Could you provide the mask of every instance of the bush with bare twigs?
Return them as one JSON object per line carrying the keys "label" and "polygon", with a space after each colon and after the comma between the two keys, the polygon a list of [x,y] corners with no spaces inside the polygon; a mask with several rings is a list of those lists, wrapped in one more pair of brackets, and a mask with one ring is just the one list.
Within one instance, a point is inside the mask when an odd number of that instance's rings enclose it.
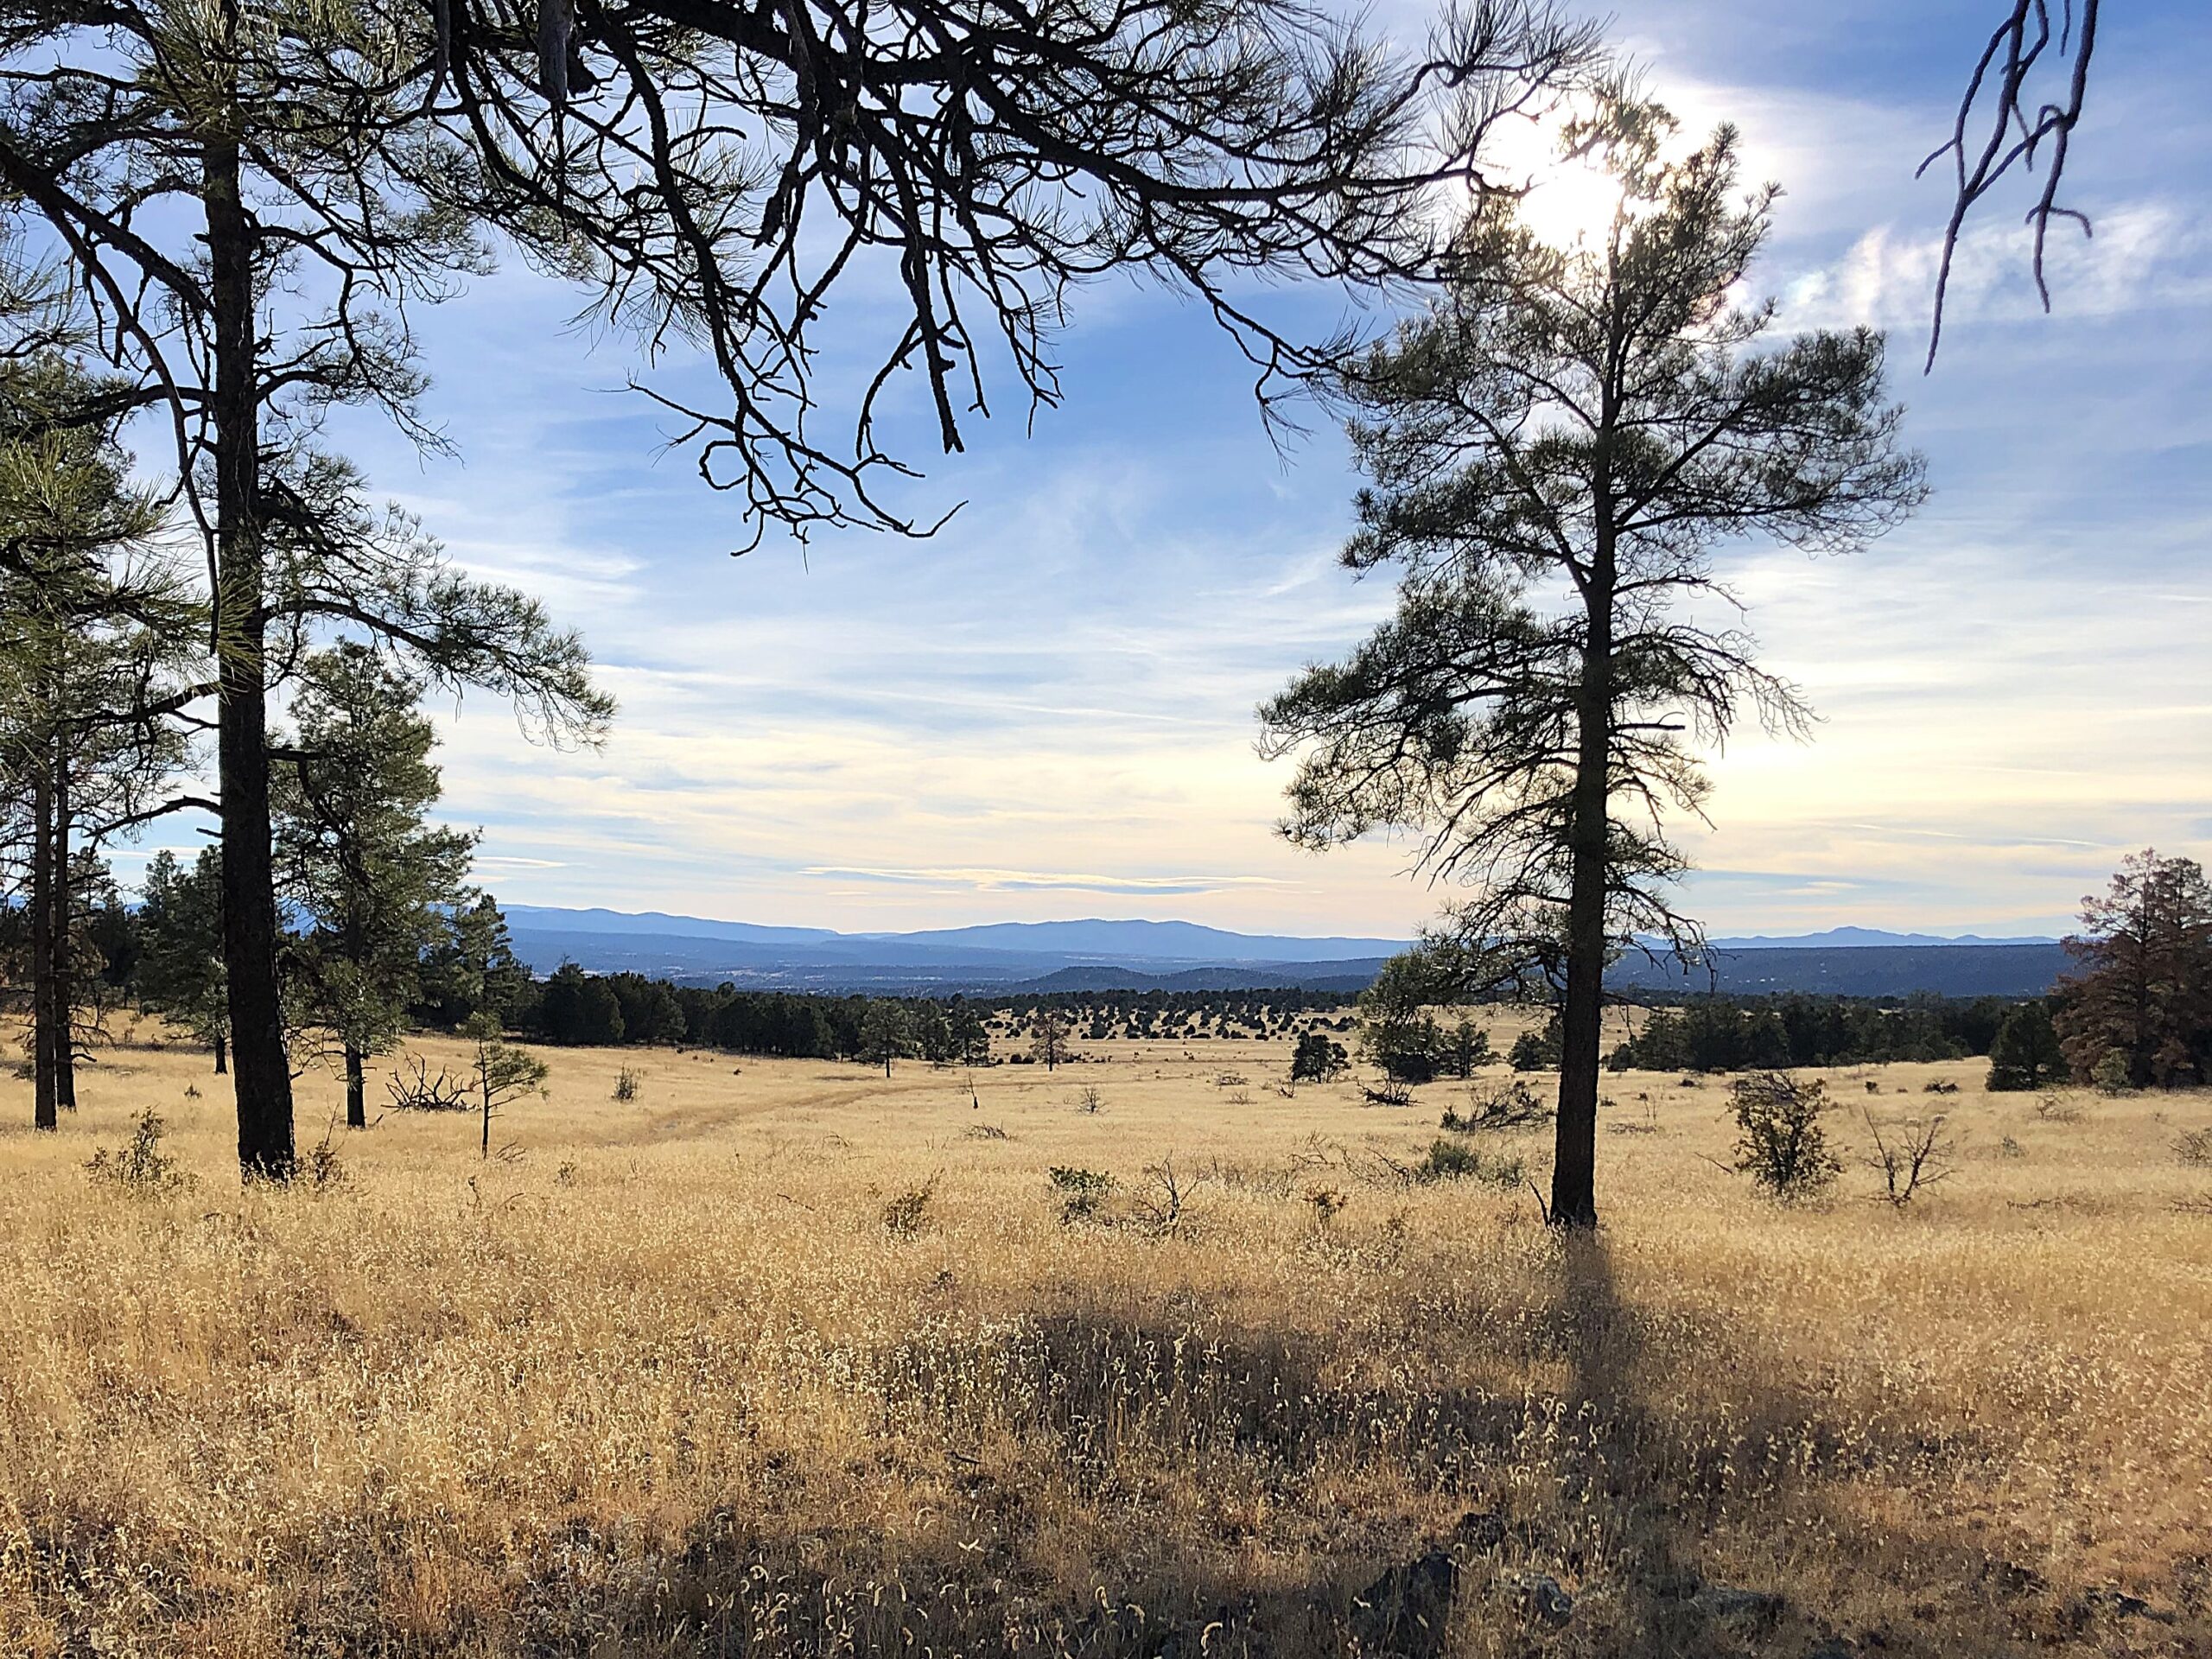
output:
{"label": "bush with bare twigs", "polygon": [[391,1109],[404,1111],[465,1111],[475,1109],[467,1078],[457,1078],[442,1067],[433,1072],[427,1059],[416,1054],[401,1057],[385,1084]]}
{"label": "bush with bare twigs", "polygon": [[1213,1179],[1209,1173],[1179,1170],[1171,1154],[1146,1169],[1144,1182],[1132,1191],[1129,1201],[1137,1225],[1157,1236],[1170,1236],[1187,1229],[1192,1220],[1191,1204],[1195,1194]]}
{"label": "bush with bare twigs", "polygon": [[1516,1078],[1495,1086],[1471,1085],[1466,1091],[1466,1111],[1446,1108],[1440,1126],[1449,1132],[1459,1133],[1535,1126],[1550,1121],[1554,1109],[1537,1096],[1523,1081]]}
{"label": "bush with bare twigs", "polygon": [[1875,1148],[1866,1161],[1883,1177],[1884,1191],[1876,1196],[1897,1209],[1903,1209],[1921,1192],[1948,1178],[1955,1171],[1956,1141],[1945,1132],[1946,1118],[1941,1113],[1925,1118],[1910,1117],[1891,1122],[1887,1133],[1870,1112],[1863,1115]]}

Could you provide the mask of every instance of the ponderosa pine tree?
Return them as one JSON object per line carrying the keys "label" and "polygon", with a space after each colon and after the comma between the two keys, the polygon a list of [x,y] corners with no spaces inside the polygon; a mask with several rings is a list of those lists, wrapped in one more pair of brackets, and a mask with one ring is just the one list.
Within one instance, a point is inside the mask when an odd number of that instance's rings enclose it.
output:
{"label": "ponderosa pine tree", "polygon": [[1444,1052],[1444,1039],[1428,1007],[1444,995],[1429,957],[1418,950],[1402,953],[1386,961],[1372,983],[1357,998],[1361,1053],[1392,1083],[1413,1085],[1427,1084],[1436,1077]]}
{"label": "ponderosa pine tree", "polygon": [[340,5],[177,7],[149,0],[94,8],[66,2],[0,13],[0,175],[14,226],[37,225],[73,289],[86,339],[119,375],[115,411],[143,410],[172,436],[181,513],[204,543],[225,893],[221,908],[242,1172],[282,1179],[293,1169],[291,1077],[276,962],[280,934],[270,844],[268,707],[277,669],[310,627],[367,632],[416,654],[434,678],[507,691],[562,735],[595,736],[611,707],[590,685],[581,646],[520,595],[461,581],[411,523],[368,512],[351,469],[314,449],[313,436],[334,404],[379,407],[425,445],[437,441],[416,410],[424,379],[415,364],[409,307],[443,297],[489,260],[467,202],[480,191],[464,145],[440,140],[410,79],[405,45],[370,8]]}
{"label": "ponderosa pine tree", "polygon": [[1071,1057],[1072,1027],[1064,1014],[1057,1008],[1046,1007],[1039,1011],[1030,1027],[1031,1040],[1030,1053],[1033,1059],[1052,1071]]}
{"label": "ponderosa pine tree", "polygon": [[178,803],[163,796],[184,757],[184,738],[167,717],[182,694],[197,616],[175,577],[146,546],[162,519],[158,500],[127,479],[130,460],[115,439],[114,389],[49,355],[0,363],[0,841],[15,851],[29,916],[35,1124],[52,1129],[58,1110],[73,1110],[80,1038],[80,945],[105,871],[99,849],[111,836]]}
{"label": "ponderosa pine tree", "polygon": [[1664,151],[1675,123],[1656,107],[1608,96],[1567,135],[1570,147],[1604,166],[1620,192],[1610,221],[1570,247],[1547,246],[1498,196],[1480,203],[1461,234],[1458,278],[1389,345],[1345,366],[1357,457],[1370,479],[1344,561],[1357,571],[1393,566],[1402,574],[1398,613],[1343,665],[1312,668],[1262,710],[1268,753],[1301,753],[1284,833],[1320,849],[1391,825],[1419,833],[1428,872],[1472,889],[1431,935],[1427,953],[1454,999],[1538,979],[1559,995],[1562,1047],[1551,1213],[1559,1225],[1593,1225],[1595,1131],[1604,972],[1611,953],[1655,936],[1695,960],[1702,937],[1669,895],[1686,862],[1664,829],[1669,813],[1700,814],[1709,788],[1694,744],[1718,742],[1749,705],[1771,726],[1796,730],[1806,715],[1794,689],[1757,667],[1749,638],[1705,620],[1726,598],[1712,556],[1737,541],[1847,550],[1899,521],[1923,496],[1922,461],[1898,444],[1899,410],[1884,402],[1884,339],[1869,329],[1773,340],[1774,306],[1742,301],[1742,285],[1770,231],[1774,188],[1741,194],[1733,129],[1676,160]]}
{"label": "ponderosa pine tree", "polygon": [[532,994],[531,971],[516,956],[505,918],[491,893],[470,888],[444,916],[444,935],[430,946],[422,961],[416,1007],[424,1022],[448,1029],[460,1029],[481,1013],[508,1023]]}
{"label": "ponderosa pine tree", "polygon": [[219,850],[208,847],[187,868],[167,849],[155,853],[143,879],[137,918],[141,950],[137,984],[141,1005],[186,1030],[212,1051],[215,1072],[227,1071],[228,1014],[220,911],[222,887]]}
{"label": "ponderosa pine tree", "polygon": [[2084,897],[2081,933],[2064,941],[2077,971],[2060,982],[2056,1027],[2063,1050],[2077,1079],[2089,1081],[2107,1056],[2119,1055],[2131,1088],[2167,1087],[2212,1078],[2212,887],[2196,861],[2147,849],[2127,859],[2104,893]]}
{"label": "ponderosa pine tree", "polygon": [[423,683],[364,645],[347,644],[308,655],[298,666],[289,713],[293,731],[275,772],[272,804],[278,894],[295,928],[283,955],[297,1016],[327,1033],[342,1058],[348,1127],[366,1127],[364,1062],[397,1039],[422,988],[424,958],[451,933],[451,914],[462,903],[474,836],[427,821],[441,793],[434,727],[418,709]]}
{"label": "ponderosa pine tree", "polygon": [[949,1030],[951,1058],[966,1065],[988,1065],[992,1058],[990,1033],[986,1021],[975,1008],[960,1000],[947,1011],[946,1020]]}
{"label": "ponderosa pine tree", "polygon": [[1992,1039],[1986,1089],[1993,1093],[2036,1090],[2064,1078],[2069,1069],[2048,1004],[2039,999],[2021,1005],[2006,1014]]}
{"label": "ponderosa pine tree", "polygon": [[881,1064],[887,1079],[893,1075],[893,1062],[916,1052],[916,1043],[909,1012],[904,1004],[889,997],[871,998],[861,1019],[857,1058],[868,1065]]}

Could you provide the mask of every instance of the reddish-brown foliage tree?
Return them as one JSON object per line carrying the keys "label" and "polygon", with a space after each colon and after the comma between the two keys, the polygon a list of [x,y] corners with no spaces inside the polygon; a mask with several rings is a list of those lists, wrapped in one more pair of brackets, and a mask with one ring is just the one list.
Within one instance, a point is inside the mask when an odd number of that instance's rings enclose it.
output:
{"label": "reddish-brown foliage tree", "polygon": [[2126,1057],[2130,1085],[2165,1087],[2212,1077],[2212,889],[2200,865],[2184,857],[2163,858],[2150,849],[2126,860],[2105,893],[2083,898],[2082,933],[2064,942],[2081,971],[2061,982],[2063,1002],[2056,1021],[2064,1053],[2077,1076],[2086,1080],[2105,1055],[2116,1052]]}

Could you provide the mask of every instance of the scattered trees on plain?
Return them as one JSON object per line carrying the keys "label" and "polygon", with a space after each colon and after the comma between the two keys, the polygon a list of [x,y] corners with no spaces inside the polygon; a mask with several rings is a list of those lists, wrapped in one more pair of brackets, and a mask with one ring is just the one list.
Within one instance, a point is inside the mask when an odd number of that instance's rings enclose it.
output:
{"label": "scattered trees on plain", "polygon": [[1635,1033],[1614,1048],[1606,1061],[1611,1069],[1711,1072],[1869,1064],[1893,1061],[1936,1062],[1991,1053],[1999,1030],[2018,1004],[2003,998],[1952,999],[1921,994],[1898,1002],[1792,993],[1771,997],[1703,996],[1649,1010]]}
{"label": "scattered trees on plain", "polygon": [[1483,199],[1459,234],[1455,280],[1388,345],[1344,366],[1357,459],[1370,476],[1344,563],[1401,572],[1399,612],[1344,664],[1312,668],[1262,710],[1268,752],[1300,754],[1284,832],[1300,844],[1324,849],[1392,825],[1424,836],[1424,867],[1473,890],[1440,924],[1429,950],[1462,995],[1535,982],[1556,988],[1563,1021],[1551,1214],[1561,1225],[1592,1225],[1603,976],[1609,953],[1655,937],[1695,960],[1702,935],[1668,895],[1685,861],[1664,828],[1669,813],[1700,814],[1710,788],[1692,745],[1721,739],[1747,709],[1780,730],[1799,730],[1806,713],[1793,688],[1758,667],[1749,637],[1694,619],[1722,596],[1712,559],[1720,546],[1751,537],[1835,551],[1855,547],[1903,518],[1923,496],[1922,461],[1899,444],[1900,410],[1885,402],[1883,338],[1872,331],[1814,333],[1773,343],[1774,305],[1741,298],[1751,266],[1770,233],[1775,188],[1742,194],[1732,128],[1681,160],[1667,156],[1673,121],[1655,105],[1607,96],[1568,135],[1573,149],[1604,165],[1620,194],[1609,225],[1573,247],[1546,246],[1500,195]]}

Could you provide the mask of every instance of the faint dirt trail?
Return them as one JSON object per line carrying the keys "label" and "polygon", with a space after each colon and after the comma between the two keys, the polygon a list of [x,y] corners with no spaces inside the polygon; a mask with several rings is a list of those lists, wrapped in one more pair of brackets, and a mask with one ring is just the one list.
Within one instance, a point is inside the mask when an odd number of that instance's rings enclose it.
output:
{"label": "faint dirt trail", "polygon": [[619,1125],[610,1123],[601,1141],[605,1145],[639,1145],[707,1137],[739,1123],[758,1126],[765,1121],[838,1109],[890,1097],[953,1090],[960,1086],[936,1075],[854,1079],[850,1074],[819,1074],[810,1082],[824,1086],[793,1090],[786,1086],[753,1098],[677,1101],[664,1108],[650,1108]]}

